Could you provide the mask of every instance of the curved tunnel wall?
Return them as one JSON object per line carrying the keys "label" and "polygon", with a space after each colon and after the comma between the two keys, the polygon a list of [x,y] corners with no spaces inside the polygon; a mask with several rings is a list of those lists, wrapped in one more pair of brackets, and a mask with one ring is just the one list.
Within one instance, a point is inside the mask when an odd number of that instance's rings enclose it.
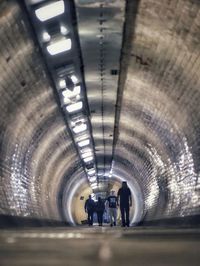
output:
{"label": "curved tunnel wall", "polygon": [[[84,203],[86,199],[92,192],[92,190],[85,181],[84,177],[84,173],[79,170],[73,174],[65,187],[63,199],[63,209],[65,219],[72,225],[81,224],[81,220],[80,217],[82,217],[82,220],[86,220],[86,216],[84,212]],[[120,185],[121,187],[121,182],[126,180],[131,191],[132,197],[133,207],[130,212],[130,220],[131,224],[135,224],[139,223],[142,219],[144,215],[143,210],[143,195],[139,185],[134,176],[132,176],[130,171],[127,171],[128,167],[118,162],[113,162],[114,169],[112,173],[112,179],[110,179],[108,187],[109,189],[108,194],[114,189],[116,196]],[[81,202],[82,199],[79,199],[84,196],[84,201]],[[93,192],[99,192],[97,190]],[[77,209],[77,205],[79,208],[81,209]]]}
{"label": "curved tunnel wall", "polygon": [[[123,95],[120,105],[119,135],[114,150],[113,176],[121,176],[125,173],[118,170],[118,165],[130,176],[134,178],[139,186],[140,217],[147,221],[178,217],[198,216],[200,212],[199,199],[200,192],[199,166],[200,152],[199,148],[200,82],[199,78],[200,52],[199,48],[200,24],[199,1],[192,0],[170,1],[144,0],[138,1],[137,13],[132,1],[127,1],[126,21],[121,62],[120,89]],[[34,42],[26,18],[17,1],[0,1],[0,95],[0,141],[1,145],[0,160],[0,214],[57,221],[63,221],[66,217],[62,208],[62,194],[76,171],[81,171],[81,165],[71,139],[67,132],[65,122],[59,109],[38,47]]]}
{"label": "curved tunnel wall", "polygon": [[135,4],[129,0],[126,17],[125,38],[122,55],[121,69],[125,69],[121,74],[120,84],[123,95],[120,106],[119,134],[115,149],[114,158],[124,157],[132,169],[133,174],[137,179],[144,194],[144,220],[148,221],[179,217],[186,217],[199,214],[200,210],[199,197],[200,182],[199,173],[199,119],[200,109],[199,105],[200,89],[199,71],[200,59],[199,40],[200,32],[200,24],[199,1],[154,1],[140,0],[136,15],[134,10]]}
{"label": "curved tunnel wall", "polygon": [[50,82],[46,76],[45,69],[42,58],[36,44],[32,41],[31,31],[29,27],[24,14],[16,1],[1,1],[0,6],[0,36],[1,40],[0,51],[0,69],[1,75],[0,84],[1,102],[0,106],[1,148],[0,158],[1,162],[1,177],[0,196],[1,200],[0,209],[0,214],[39,219],[43,220],[62,221],[62,212],[59,205],[58,198],[61,189],[61,185],[65,183],[69,175],[81,164],[77,159],[77,154],[66,128],[65,122],[59,109]]}

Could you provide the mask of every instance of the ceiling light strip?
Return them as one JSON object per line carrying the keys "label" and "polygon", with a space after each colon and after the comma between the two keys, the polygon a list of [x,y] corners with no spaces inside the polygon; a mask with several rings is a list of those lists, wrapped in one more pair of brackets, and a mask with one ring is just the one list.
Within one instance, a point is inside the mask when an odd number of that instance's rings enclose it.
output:
{"label": "ceiling light strip", "polygon": [[24,0],[26,5],[29,17],[34,27],[36,36],[49,71],[54,82],[54,88],[55,88],[60,100],[60,105],[63,111],[67,125],[79,154],[92,189],[96,189],[98,186],[96,171],[96,166],[92,133],[91,130],[91,123],[87,114],[90,112],[86,110],[87,102],[87,96],[85,92],[84,81],[81,68],[82,64],[78,41],[78,35],[74,27],[74,15],[72,18],[72,13],[75,12],[72,1],[70,0],[48,1],[43,1],[36,4],[31,4],[29,0]]}

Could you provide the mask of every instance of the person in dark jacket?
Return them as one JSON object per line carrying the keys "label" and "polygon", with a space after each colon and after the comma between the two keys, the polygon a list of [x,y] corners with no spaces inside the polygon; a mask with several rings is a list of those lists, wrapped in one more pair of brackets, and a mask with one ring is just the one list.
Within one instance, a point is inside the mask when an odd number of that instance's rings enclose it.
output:
{"label": "person in dark jacket", "polygon": [[88,215],[88,225],[91,226],[93,225],[93,217],[95,206],[95,204],[94,199],[93,201],[90,194],[89,197],[86,201],[85,204],[85,211]]}
{"label": "person in dark jacket", "polygon": [[[120,206],[121,215],[122,221],[122,227],[126,227],[125,226],[129,227],[129,222],[130,224],[129,217],[129,212],[130,208],[132,205],[132,199],[131,192],[128,186],[127,187],[127,182],[123,181],[122,183],[122,187],[119,190],[117,196],[117,205]],[[120,205],[119,203],[120,200]]]}
{"label": "person in dark jacket", "polygon": [[103,216],[105,208],[105,204],[103,200],[102,201],[101,197],[98,197],[98,200],[96,204],[96,209],[97,215],[99,226],[102,226],[103,222]]}

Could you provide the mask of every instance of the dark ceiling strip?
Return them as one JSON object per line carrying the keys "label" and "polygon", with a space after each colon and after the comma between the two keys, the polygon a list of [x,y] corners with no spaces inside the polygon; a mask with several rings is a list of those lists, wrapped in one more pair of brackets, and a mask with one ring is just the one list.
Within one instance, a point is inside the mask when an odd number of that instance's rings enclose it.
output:
{"label": "dark ceiling strip", "polygon": [[[115,109],[116,109],[115,114],[114,136],[113,141],[113,145],[112,158],[114,157],[116,142],[117,144],[119,133],[119,125],[120,117],[121,105],[123,97],[123,93],[129,62],[130,55],[132,50],[132,44],[130,40],[132,40],[133,39],[135,27],[132,25],[135,25],[136,18],[137,12],[139,6],[140,0],[134,0],[136,1],[128,0],[126,2],[126,9],[125,13],[126,13],[125,17],[126,19],[124,25],[123,34],[123,38],[121,54],[120,63],[120,74],[118,83],[117,98]],[[128,16],[127,14],[131,14],[131,17],[130,15]]]}

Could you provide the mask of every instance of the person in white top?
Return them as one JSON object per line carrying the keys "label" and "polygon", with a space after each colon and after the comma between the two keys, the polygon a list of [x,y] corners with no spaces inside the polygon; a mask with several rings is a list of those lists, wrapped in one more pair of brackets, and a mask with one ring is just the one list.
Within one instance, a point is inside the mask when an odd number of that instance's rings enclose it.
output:
{"label": "person in white top", "polygon": [[114,226],[112,225],[116,226],[117,214],[117,197],[115,195],[115,191],[113,190],[112,189],[110,195],[107,199],[109,211],[110,221],[110,226]]}

